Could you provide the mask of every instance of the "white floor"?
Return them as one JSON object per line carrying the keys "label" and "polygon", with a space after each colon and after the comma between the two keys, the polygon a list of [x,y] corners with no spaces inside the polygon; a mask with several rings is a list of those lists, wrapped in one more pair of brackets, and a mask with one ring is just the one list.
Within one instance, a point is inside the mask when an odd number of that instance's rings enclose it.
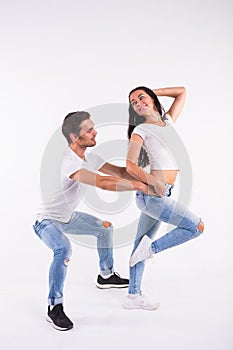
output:
{"label": "white floor", "polygon": [[[161,305],[157,311],[132,311],[124,310],[121,305],[127,293],[127,289],[117,290],[101,290],[95,287],[95,280],[98,272],[96,252],[92,249],[73,244],[73,257],[69,267],[65,291],[65,311],[75,324],[75,328],[67,332],[56,331],[45,319],[47,287],[47,280],[46,276],[51,256],[48,251],[37,238],[32,235],[27,238],[31,244],[27,252],[21,249],[17,252],[17,240],[15,246],[14,253],[19,257],[17,265],[5,263],[5,282],[1,289],[1,336],[0,345],[2,349],[47,349],[51,348],[64,349],[102,349],[106,347],[114,350],[122,348],[142,349],[146,347],[160,349],[179,349],[232,350],[233,338],[233,305],[232,300],[233,290],[232,273],[230,269],[229,260],[221,254],[221,261],[216,257],[214,247],[210,245],[210,237],[204,236],[184,245],[162,253],[147,263],[143,284],[144,292],[159,301]],[[115,268],[124,276],[128,276],[127,263],[131,247],[127,247],[115,249]]]}

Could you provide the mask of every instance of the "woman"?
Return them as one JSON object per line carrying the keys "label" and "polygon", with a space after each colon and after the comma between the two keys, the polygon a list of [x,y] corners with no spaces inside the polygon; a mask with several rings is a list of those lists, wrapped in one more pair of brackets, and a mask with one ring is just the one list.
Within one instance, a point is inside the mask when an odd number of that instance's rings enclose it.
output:
{"label": "woman", "polygon": [[[170,198],[171,192],[178,174],[179,170],[171,151],[167,146],[171,130],[174,130],[173,125],[182,110],[185,100],[186,92],[184,87],[165,88],[152,90],[145,87],[137,87],[130,92],[129,97],[130,106],[129,109],[129,121],[128,136],[130,141],[127,159],[127,172],[137,179],[149,185],[154,192],[153,196],[137,191],[136,198],[137,205],[142,212],[140,218],[133,251],[130,261],[130,274],[129,293],[123,306],[128,309],[137,309],[154,310],[158,308],[160,304],[151,302],[141,293],[141,284],[145,260],[166,249],[183,243],[200,235],[204,229],[204,225],[201,219],[180,205]],[[151,240],[158,230],[161,222],[170,223],[176,227],[157,240]],[[165,114],[157,96],[167,96],[174,99],[170,108]],[[148,165],[151,167],[149,172],[144,171],[143,168]]]}

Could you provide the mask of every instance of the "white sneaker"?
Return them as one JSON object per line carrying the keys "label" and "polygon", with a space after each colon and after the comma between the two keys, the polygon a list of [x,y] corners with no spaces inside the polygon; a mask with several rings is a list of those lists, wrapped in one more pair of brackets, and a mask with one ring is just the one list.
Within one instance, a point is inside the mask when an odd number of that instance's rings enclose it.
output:
{"label": "white sneaker", "polygon": [[152,257],[153,256],[153,252],[151,247],[152,241],[147,235],[144,235],[141,240],[136,249],[132,255],[130,259],[129,263],[131,267],[138,263],[139,262]]}
{"label": "white sneaker", "polygon": [[130,310],[140,309],[149,310],[154,310],[158,309],[160,304],[157,302],[155,302],[149,301],[147,297],[141,294],[137,294],[133,295],[127,296],[125,301],[123,304],[123,308]]}

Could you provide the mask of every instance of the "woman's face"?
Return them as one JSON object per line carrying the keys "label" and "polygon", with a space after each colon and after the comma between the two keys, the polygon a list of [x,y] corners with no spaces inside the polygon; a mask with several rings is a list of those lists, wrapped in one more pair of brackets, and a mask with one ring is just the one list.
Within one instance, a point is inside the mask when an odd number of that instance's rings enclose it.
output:
{"label": "woman's face", "polygon": [[145,115],[148,110],[157,110],[154,104],[154,100],[143,90],[135,90],[130,96],[130,103],[137,114],[142,116]]}

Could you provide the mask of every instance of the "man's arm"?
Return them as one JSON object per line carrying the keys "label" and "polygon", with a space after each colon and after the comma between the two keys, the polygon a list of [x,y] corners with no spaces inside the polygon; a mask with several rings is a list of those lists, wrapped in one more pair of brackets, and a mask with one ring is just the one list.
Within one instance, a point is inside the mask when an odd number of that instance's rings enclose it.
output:
{"label": "man's arm", "polygon": [[101,172],[108,175],[116,176],[122,179],[130,180],[131,181],[135,181],[136,179],[131,175],[127,172],[126,167],[122,167],[114,165],[110,163],[106,163],[98,170]]}
{"label": "man's arm", "polygon": [[118,191],[120,192],[125,191],[140,190],[145,193],[148,193],[148,186],[140,181],[123,179],[119,177],[115,176],[102,176],[86,169],[80,169],[80,170],[71,175],[70,178],[75,180],[81,183],[93,186],[100,188],[104,190],[113,191]]}

